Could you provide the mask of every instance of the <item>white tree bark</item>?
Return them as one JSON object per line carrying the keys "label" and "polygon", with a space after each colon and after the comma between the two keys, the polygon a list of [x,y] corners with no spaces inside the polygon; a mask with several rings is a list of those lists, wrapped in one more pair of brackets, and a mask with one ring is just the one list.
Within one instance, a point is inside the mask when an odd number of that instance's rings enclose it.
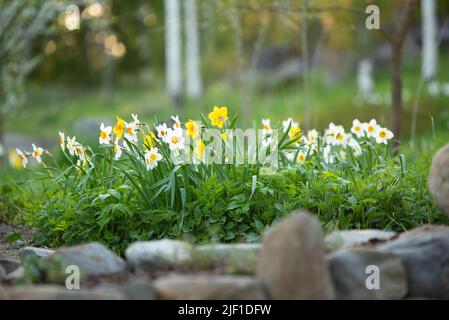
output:
{"label": "white tree bark", "polygon": [[437,27],[436,4],[436,0],[421,0],[421,7],[422,13],[421,17],[422,21],[422,75],[423,79],[428,80],[434,78],[436,72],[438,59],[437,44]]}
{"label": "white tree bark", "polygon": [[178,103],[180,99],[182,86],[181,71],[181,30],[180,7],[179,0],[165,0],[164,4],[165,10],[165,41],[166,73],[166,84],[168,92],[175,100]]}
{"label": "white tree bark", "polygon": [[373,65],[372,67],[372,62],[368,59],[364,59],[359,63],[358,70],[357,81],[358,87],[358,91],[359,95],[365,98],[369,97],[373,92],[374,82],[373,83],[372,71]]}
{"label": "white tree bark", "polygon": [[197,8],[196,0],[183,0],[185,12],[185,27],[186,49],[186,93],[189,98],[196,98],[201,95],[202,89],[200,67],[199,33],[198,27]]}

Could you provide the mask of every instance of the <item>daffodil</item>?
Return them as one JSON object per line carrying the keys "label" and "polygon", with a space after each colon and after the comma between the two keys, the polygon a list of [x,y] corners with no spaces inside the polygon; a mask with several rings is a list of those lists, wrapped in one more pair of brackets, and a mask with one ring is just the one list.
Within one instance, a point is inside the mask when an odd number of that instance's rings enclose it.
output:
{"label": "daffodil", "polygon": [[267,135],[271,134],[272,130],[271,128],[270,119],[262,119],[262,128],[263,132],[262,130],[263,135]]}
{"label": "daffodil", "polygon": [[71,137],[67,137],[67,143],[66,145],[70,155],[73,156],[76,154],[76,150],[75,148],[77,144],[75,135],[74,137],[70,138]]}
{"label": "daffodil", "polygon": [[83,161],[86,159],[85,151],[85,148],[80,144],[78,144],[80,143],[76,144],[75,149],[76,154],[82,162]]}
{"label": "daffodil", "polygon": [[195,144],[194,152],[197,158],[202,160],[205,152],[205,146],[204,142],[200,139],[196,141]]}
{"label": "daffodil", "polygon": [[172,119],[174,123],[173,125],[173,129],[176,129],[181,128],[181,123],[179,119],[178,115],[174,116],[171,116],[171,120]]}
{"label": "daffodil", "polygon": [[365,123],[365,130],[367,137],[372,138],[370,137],[375,137],[376,132],[379,126],[378,125],[376,120],[374,119],[372,119],[369,123]]}
{"label": "daffodil", "polygon": [[362,124],[358,119],[354,119],[356,120],[353,120],[353,124],[351,130],[351,132],[355,134],[358,138],[360,138],[364,136],[364,124]]}
{"label": "daffodil", "polygon": [[117,115],[117,120],[116,124],[113,129],[113,133],[116,135],[118,140],[120,140],[122,137],[124,133],[125,125],[125,121],[119,117]]}
{"label": "daffodil", "polygon": [[333,163],[334,159],[333,155],[331,153],[331,149],[330,145],[326,145],[323,149],[323,158],[325,162],[330,164]]}
{"label": "daffodil", "polygon": [[307,154],[303,152],[299,152],[297,156],[297,159],[298,163],[302,163],[301,164],[305,162],[307,155]]}
{"label": "daffodil", "polygon": [[307,134],[307,138],[308,144],[315,144],[317,141],[318,137],[318,133],[316,129],[311,129],[313,130],[309,130]]}
{"label": "daffodil", "polygon": [[27,166],[28,160],[24,153],[19,149],[17,147],[16,151],[19,158],[23,167],[26,168]]}
{"label": "daffodil", "polygon": [[[295,126],[291,126],[289,132],[289,134],[290,138],[294,139],[298,137],[302,132],[302,131],[298,124],[295,124]],[[297,140],[299,141],[303,140],[301,139]]]}
{"label": "daffodil", "polygon": [[184,149],[184,143],[185,139],[183,135],[183,132],[181,128],[177,128],[177,129],[170,130],[167,134],[166,141],[169,145],[170,150]]}
{"label": "daffodil", "polygon": [[125,122],[124,135],[127,140],[131,142],[137,142],[136,127],[136,126],[135,122],[131,122],[129,123]]}
{"label": "daffodil", "polygon": [[228,119],[227,111],[228,112],[226,105],[222,107],[214,106],[213,111],[209,113],[208,117],[211,121],[211,124],[220,128],[222,128],[224,124]]}
{"label": "daffodil", "polygon": [[43,162],[42,161],[41,157],[44,152],[43,148],[39,147],[35,147],[37,146],[34,144],[32,144],[33,152],[32,150],[32,155],[35,160],[39,163]]}
{"label": "daffodil", "polygon": [[198,136],[199,132],[199,127],[198,123],[192,120],[190,120],[186,123],[185,124],[186,130],[186,134],[194,139],[195,138]]}
{"label": "daffodil", "polygon": [[156,146],[155,148],[151,148],[150,150],[146,152],[144,156],[145,158],[145,162],[147,170],[151,170],[158,166],[158,162],[162,159],[162,155],[158,153],[158,149]]}
{"label": "daffodil", "polygon": [[149,135],[145,135],[144,140],[145,147],[146,146],[150,148],[154,147],[154,141],[158,141],[154,133],[152,132],[151,131]]}
{"label": "daffodil", "polygon": [[121,158],[122,154],[122,149],[120,145],[119,146],[119,141],[116,137],[113,147],[114,159],[117,160],[119,160]]}
{"label": "daffodil", "polygon": [[59,131],[59,144],[63,152],[65,149],[65,136],[63,132]]}
{"label": "daffodil", "polygon": [[345,132],[343,127],[337,127],[334,132],[334,137],[333,144],[336,145],[346,145],[348,136]]}
{"label": "daffodil", "polygon": [[15,150],[10,150],[8,153],[8,157],[10,166],[17,170],[22,168],[22,161],[17,151]]}
{"label": "daffodil", "polygon": [[167,127],[166,123],[161,124],[156,127],[158,137],[164,141],[165,141],[167,134],[170,129]]}
{"label": "daffodil", "polygon": [[137,114],[131,114],[133,119],[134,124],[137,125],[141,124],[141,123],[138,118]]}
{"label": "daffodil", "polygon": [[78,159],[76,163],[76,169],[78,172],[80,174],[86,171],[88,166],[89,161],[86,159]]}
{"label": "daffodil", "polygon": [[295,122],[294,122],[292,118],[288,118],[288,119],[282,122],[283,128],[285,132],[289,126],[293,127],[297,125],[299,125]]}
{"label": "daffodil", "polygon": [[380,143],[387,144],[388,141],[394,137],[394,135],[391,131],[386,128],[378,127],[375,133],[375,138],[377,143],[382,144]]}
{"label": "daffodil", "polygon": [[109,144],[111,139],[112,126],[105,126],[104,123],[101,123],[100,128],[99,140],[99,144]]}
{"label": "daffodil", "polygon": [[359,156],[362,155],[362,149],[360,145],[355,139],[351,137],[348,142],[348,145],[353,149],[354,153],[355,156]]}

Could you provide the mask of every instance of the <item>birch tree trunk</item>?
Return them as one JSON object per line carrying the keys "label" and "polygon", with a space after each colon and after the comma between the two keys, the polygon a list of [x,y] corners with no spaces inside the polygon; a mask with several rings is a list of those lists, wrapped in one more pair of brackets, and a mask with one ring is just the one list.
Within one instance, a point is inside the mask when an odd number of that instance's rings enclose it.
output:
{"label": "birch tree trunk", "polygon": [[189,98],[197,98],[202,94],[202,89],[200,67],[200,60],[199,37],[197,7],[196,0],[184,0],[185,27],[186,49],[186,93]]}
{"label": "birch tree trunk", "polygon": [[181,70],[181,31],[180,8],[179,0],[165,0],[164,4],[165,10],[165,35],[166,79],[166,84],[168,92],[171,96],[178,107],[181,107],[181,91],[182,87]]}
{"label": "birch tree trunk", "polygon": [[430,80],[434,78],[436,73],[438,56],[437,55],[437,27],[436,4],[436,0],[421,0],[421,8],[422,12],[421,16],[422,24],[422,76],[424,80]]}

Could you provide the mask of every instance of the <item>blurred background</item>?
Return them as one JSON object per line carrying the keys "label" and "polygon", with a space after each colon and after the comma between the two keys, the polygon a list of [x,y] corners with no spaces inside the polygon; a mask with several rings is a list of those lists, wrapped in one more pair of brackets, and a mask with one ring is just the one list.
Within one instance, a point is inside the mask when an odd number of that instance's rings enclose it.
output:
{"label": "blurred background", "polygon": [[[230,0],[83,0],[75,1],[41,0],[0,0],[0,151],[6,164],[15,147],[29,149],[32,142],[51,149],[57,145],[58,130],[76,136],[81,142],[96,144],[100,122],[113,123],[117,114],[130,120],[131,113],[137,113],[142,121],[167,120],[171,114],[179,114],[182,120],[199,118],[199,113],[206,113],[215,105],[227,105],[232,113],[238,112],[241,126],[259,125],[262,118],[271,118],[272,124],[290,117],[300,122],[301,127],[323,129],[332,121],[349,128],[354,118],[367,121],[374,117],[383,125],[390,127],[401,141],[401,149],[412,150],[430,139],[449,140],[449,2],[441,0]],[[376,29],[376,8],[379,8],[380,29]]]}

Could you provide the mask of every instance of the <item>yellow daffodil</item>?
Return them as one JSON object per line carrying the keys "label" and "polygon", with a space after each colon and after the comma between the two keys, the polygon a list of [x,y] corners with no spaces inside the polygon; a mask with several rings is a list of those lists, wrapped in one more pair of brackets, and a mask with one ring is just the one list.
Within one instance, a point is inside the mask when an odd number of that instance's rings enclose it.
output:
{"label": "yellow daffodil", "polygon": [[18,149],[16,149],[17,155],[19,159],[19,160],[22,164],[23,167],[26,168],[28,163],[28,159],[22,151]]}
{"label": "yellow daffodil", "polygon": [[221,135],[222,140],[226,142],[227,140],[227,136],[225,132],[222,132]]}
{"label": "yellow daffodil", "polygon": [[194,138],[195,138],[198,136],[199,132],[199,127],[198,123],[192,120],[190,120],[186,123],[185,124],[186,130],[186,134],[191,137]]}
{"label": "yellow daffodil", "polygon": [[113,133],[116,135],[118,140],[120,140],[122,137],[124,133],[125,125],[125,121],[119,117],[117,117],[117,122],[113,129]]}
{"label": "yellow daffodil", "polygon": [[[297,126],[291,126],[289,132],[289,137],[293,139],[298,137],[302,132],[302,130],[299,125],[295,125]],[[302,139],[298,140],[301,141],[301,140]]]}
{"label": "yellow daffodil", "polygon": [[195,146],[194,150],[195,154],[198,159],[202,159],[205,152],[205,146],[204,142],[200,139],[195,142]]}
{"label": "yellow daffodil", "polygon": [[228,111],[226,106],[221,107],[215,106],[214,106],[213,110],[210,114],[209,112],[208,118],[211,120],[211,124],[220,128],[222,128],[226,120],[228,120],[228,116],[227,113]]}
{"label": "yellow daffodil", "polygon": [[146,147],[153,148],[154,146],[154,140],[156,140],[156,138],[153,132],[149,132],[151,133],[149,135],[145,135],[144,139],[144,143]]}

